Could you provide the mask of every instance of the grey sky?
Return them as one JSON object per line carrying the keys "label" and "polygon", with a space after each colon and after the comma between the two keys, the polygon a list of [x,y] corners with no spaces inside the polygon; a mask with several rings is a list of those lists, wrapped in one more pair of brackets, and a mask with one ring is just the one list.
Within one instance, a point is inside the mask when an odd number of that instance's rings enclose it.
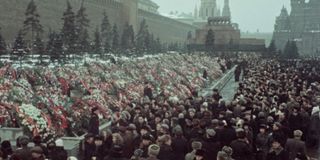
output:
{"label": "grey sky", "polygon": [[[230,0],[230,4],[232,16],[232,21],[238,23],[242,31],[256,32],[259,28],[260,32],[272,32],[275,20],[275,17],[279,15],[282,7],[284,5],[290,10],[290,0]],[[162,13],[168,13],[171,11],[187,12],[186,13],[193,12],[196,4],[197,4],[198,8],[200,4],[200,0],[154,0],[160,7],[159,11]],[[223,0],[217,0],[218,4],[222,9],[223,6]]]}

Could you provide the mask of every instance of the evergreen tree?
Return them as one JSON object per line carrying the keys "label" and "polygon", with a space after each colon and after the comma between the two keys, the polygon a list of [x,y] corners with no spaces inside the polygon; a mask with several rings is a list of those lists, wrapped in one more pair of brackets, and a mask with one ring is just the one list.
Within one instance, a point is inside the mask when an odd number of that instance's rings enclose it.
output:
{"label": "evergreen tree", "polygon": [[121,48],[125,50],[128,49],[129,49],[129,44],[130,40],[129,35],[129,25],[130,24],[126,23],[123,30],[121,38]]}
{"label": "evergreen tree", "polygon": [[156,52],[158,53],[162,52],[162,46],[159,36],[156,40]]}
{"label": "evergreen tree", "polygon": [[56,37],[56,33],[51,31],[49,31],[48,37],[48,41],[46,47],[46,51],[48,55],[52,55],[53,50],[54,46],[55,39]]}
{"label": "evergreen tree", "polygon": [[147,37],[148,35],[148,24],[147,26],[146,21],[147,20],[143,19],[140,24],[140,28],[139,30],[136,39],[137,37],[137,41],[136,44],[137,50],[141,51],[145,51],[143,50],[147,49],[146,39],[149,37]]}
{"label": "evergreen tree", "polygon": [[132,25],[130,25],[128,29],[128,35],[129,43],[128,44],[129,48],[133,48],[135,45],[135,35],[134,30]]}
{"label": "evergreen tree", "polygon": [[94,38],[94,47],[93,51],[97,54],[101,54],[102,50],[101,45],[102,44],[101,40],[100,31],[99,33],[99,29],[97,26],[94,36],[95,40]]}
{"label": "evergreen tree", "polygon": [[63,53],[63,45],[62,36],[59,34],[55,34],[55,37],[54,38],[52,52],[50,56],[52,61],[55,62],[53,61],[58,60],[60,63]]}
{"label": "evergreen tree", "polygon": [[84,52],[88,51],[89,46],[90,48],[89,42],[89,38],[88,29],[90,20],[89,20],[87,15],[86,13],[86,9],[83,5],[83,1],[81,5],[81,6],[77,13],[76,18],[76,29],[77,43],[77,47],[79,52]]}
{"label": "evergreen tree", "polygon": [[[0,32],[0,55],[3,54],[5,54],[7,50],[6,44],[4,39],[1,34]],[[0,30],[1,32],[1,27]]]}
{"label": "evergreen tree", "polygon": [[291,44],[291,52],[290,57],[294,59],[300,58],[299,57],[299,53],[297,45],[295,41],[292,41]]}
{"label": "evergreen tree", "polygon": [[113,34],[112,43],[112,49],[114,52],[118,52],[117,51],[119,48],[119,36],[117,26],[118,25],[114,24],[113,29],[112,36]]}
{"label": "evergreen tree", "polygon": [[80,46],[77,48],[79,48],[81,52],[89,52],[90,50],[90,43],[89,38],[90,40],[89,34],[87,29],[83,29],[85,30],[79,35],[79,42]]}
{"label": "evergreen tree", "polygon": [[101,26],[101,36],[102,42],[104,45],[104,49],[106,52],[110,51],[111,46],[110,43],[111,45],[112,35],[112,29],[107,15],[105,11],[103,13],[103,18]]}
{"label": "evergreen tree", "polygon": [[44,54],[44,44],[42,40],[40,35],[38,33],[35,38],[35,40],[33,44],[34,53],[40,56],[40,59],[42,59],[42,55]]}
{"label": "evergreen tree", "polygon": [[299,54],[297,46],[295,41],[290,41],[288,40],[285,46],[285,48],[283,54],[281,56],[282,58],[289,59],[294,59],[299,58]]}
{"label": "evergreen tree", "polygon": [[276,54],[277,49],[275,44],[275,40],[272,40],[268,48],[268,53],[272,56]]}
{"label": "evergreen tree", "polygon": [[27,52],[26,47],[23,36],[23,31],[19,30],[21,31],[19,31],[14,43],[13,48],[13,54],[17,55],[20,62],[20,68],[22,65],[22,58]]}
{"label": "evergreen tree", "polygon": [[151,45],[151,41],[150,40],[151,36],[148,31],[145,32],[144,43],[145,49],[148,51],[150,51]]}
{"label": "evergreen tree", "polygon": [[206,34],[206,39],[205,44],[207,53],[208,52],[212,52],[212,51],[214,47],[214,33],[212,29],[209,29],[207,35]]}
{"label": "evergreen tree", "polygon": [[15,54],[20,54],[18,55],[25,53],[26,51],[26,46],[24,40],[23,34],[22,31],[19,31],[14,43],[13,48],[13,50]]}
{"label": "evergreen tree", "polygon": [[65,51],[69,54],[74,54],[76,50],[76,42],[77,38],[76,33],[75,16],[75,14],[72,9],[72,7],[69,1],[70,0],[67,0],[67,8],[65,12],[63,14],[63,18],[62,18],[64,22],[63,27],[61,32],[62,34],[62,38],[64,45],[64,46],[67,50]]}
{"label": "evergreen tree", "polygon": [[32,44],[34,40],[34,36],[42,33],[43,32],[43,28],[41,24],[40,23],[40,16],[37,11],[37,7],[34,1],[35,0],[31,0],[28,5],[25,13],[26,19],[25,19],[23,28],[24,34],[28,34],[26,33],[31,32],[31,40]]}

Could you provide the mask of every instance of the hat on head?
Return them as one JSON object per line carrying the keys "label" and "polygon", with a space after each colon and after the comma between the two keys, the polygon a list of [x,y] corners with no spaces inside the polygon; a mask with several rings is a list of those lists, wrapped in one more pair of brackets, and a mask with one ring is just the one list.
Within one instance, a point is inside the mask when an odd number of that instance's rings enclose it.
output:
{"label": "hat on head", "polygon": [[70,156],[70,158],[69,156],[67,160],[78,160],[76,157],[72,156]]}
{"label": "hat on head", "polygon": [[294,133],[294,137],[302,137],[303,133],[301,130],[295,130]]}
{"label": "hat on head", "polygon": [[62,139],[57,139],[55,142],[56,146],[59,147],[63,147],[64,146],[63,141]]}
{"label": "hat on head", "polygon": [[192,149],[197,150],[198,150],[202,148],[202,143],[198,141],[193,141],[191,145],[192,147]]}
{"label": "hat on head", "polygon": [[127,129],[130,130],[136,130],[136,125],[131,123],[131,125],[130,123]]}
{"label": "hat on head", "polygon": [[149,146],[148,149],[148,155],[154,156],[158,156],[158,155],[160,151],[160,147],[158,145],[154,144],[153,144]]}
{"label": "hat on head", "polygon": [[34,153],[43,154],[43,151],[41,147],[37,146],[36,146],[31,149],[31,153]]}
{"label": "hat on head", "polygon": [[193,108],[189,108],[188,112],[191,112],[196,113],[196,110]]}
{"label": "hat on head", "polygon": [[136,149],[134,152],[134,156],[139,157],[141,157],[143,154],[143,150],[141,149]]}
{"label": "hat on head", "polygon": [[148,134],[146,134],[142,136],[143,141],[144,140],[147,140],[152,141],[153,139],[152,135]]}
{"label": "hat on head", "polygon": [[233,149],[231,147],[225,146],[222,148],[222,151],[226,153],[230,158],[233,153]]}
{"label": "hat on head", "polygon": [[213,137],[217,134],[216,133],[214,129],[207,129],[206,132],[207,135],[211,137]]}
{"label": "hat on head", "polygon": [[20,144],[23,145],[27,145],[29,142],[29,137],[25,136],[20,136],[19,139],[18,139]]}

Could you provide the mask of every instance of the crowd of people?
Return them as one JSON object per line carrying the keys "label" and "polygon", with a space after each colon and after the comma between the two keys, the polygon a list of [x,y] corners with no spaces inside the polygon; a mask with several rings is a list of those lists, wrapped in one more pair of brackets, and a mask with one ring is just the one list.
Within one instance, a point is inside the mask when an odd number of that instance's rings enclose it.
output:
{"label": "crowd of people", "polygon": [[[163,95],[153,96],[151,89],[145,88],[145,98],[140,102],[133,102],[114,111],[112,118],[112,124],[108,130],[99,132],[99,110],[93,107],[91,115],[89,132],[79,147],[79,158],[86,160],[210,160],[304,160],[309,159],[308,154],[309,148],[319,148],[320,128],[320,67],[318,61],[312,60],[272,60],[248,59],[239,65],[236,76],[236,81],[240,80],[239,85],[232,102],[226,102],[217,90],[213,89],[213,95],[209,97],[203,97],[194,91],[189,98],[183,99],[174,98]],[[41,144],[39,137],[33,138],[35,145],[31,150],[25,146],[29,139],[23,136],[17,140],[19,148],[14,152],[6,140],[2,142],[0,155],[5,159],[9,157],[16,160],[42,160],[46,159],[56,160],[77,159],[74,157],[69,157],[62,144],[60,139],[54,142],[49,142],[46,146]],[[242,80],[238,78],[240,69],[242,74]]]}

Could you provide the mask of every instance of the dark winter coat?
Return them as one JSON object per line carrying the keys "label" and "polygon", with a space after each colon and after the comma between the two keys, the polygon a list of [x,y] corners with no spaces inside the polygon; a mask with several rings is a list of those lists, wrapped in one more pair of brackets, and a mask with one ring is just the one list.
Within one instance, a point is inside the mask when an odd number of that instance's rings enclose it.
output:
{"label": "dark winter coat", "polygon": [[279,151],[275,151],[271,150],[267,155],[267,156],[266,160],[289,160],[289,156],[287,152],[283,149]]}
{"label": "dark winter coat", "polygon": [[305,142],[301,141],[302,140],[292,139],[288,139],[287,143],[286,144],[285,148],[289,155],[289,160],[294,160],[299,152],[300,153],[303,155],[306,155],[306,149]]}
{"label": "dark winter coat", "polygon": [[176,137],[178,138],[174,138],[172,142],[172,148],[174,155],[174,159],[177,160],[184,160],[185,156],[188,152],[188,142],[185,138],[181,137]]}
{"label": "dark winter coat", "polygon": [[65,151],[63,147],[55,147],[52,151],[50,155],[51,159],[52,160],[67,160],[68,156],[68,154],[66,150]]}
{"label": "dark winter coat", "polygon": [[32,156],[31,155],[30,149],[27,147],[22,147],[24,148],[19,148],[14,152],[14,156],[15,155],[21,159],[22,160],[31,160]]}
{"label": "dark winter coat", "polygon": [[221,150],[222,147],[220,142],[219,141],[217,137],[212,137],[214,138],[206,138],[204,141],[203,147],[202,148],[206,151],[205,158],[208,159],[212,159],[212,157],[217,157],[217,153]]}
{"label": "dark winter coat", "polygon": [[85,143],[84,146],[84,159],[87,160],[92,160],[90,159],[94,156],[96,149],[96,148],[95,144],[90,144],[86,142],[83,143]]}
{"label": "dark winter coat", "polygon": [[173,151],[171,147],[172,146],[165,145],[161,145],[160,147],[160,151],[158,156],[159,160],[174,160],[174,156]]}
{"label": "dark winter coat", "polygon": [[238,138],[238,140],[234,140],[230,145],[230,146],[233,150],[233,152],[232,157],[236,160],[252,160],[253,153],[252,152],[251,146],[243,140],[239,140]]}
{"label": "dark winter coat", "polygon": [[99,135],[99,119],[98,115],[93,113],[91,116],[89,123],[88,133],[90,133],[94,135]]}
{"label": "dark winter coat", "polygon": [[236,132],[234,128],[230,127],[223,127],[225,128],[221,129],[219,134],[222,147],[223,146],[229,146],[232,141],[236,139]]}

